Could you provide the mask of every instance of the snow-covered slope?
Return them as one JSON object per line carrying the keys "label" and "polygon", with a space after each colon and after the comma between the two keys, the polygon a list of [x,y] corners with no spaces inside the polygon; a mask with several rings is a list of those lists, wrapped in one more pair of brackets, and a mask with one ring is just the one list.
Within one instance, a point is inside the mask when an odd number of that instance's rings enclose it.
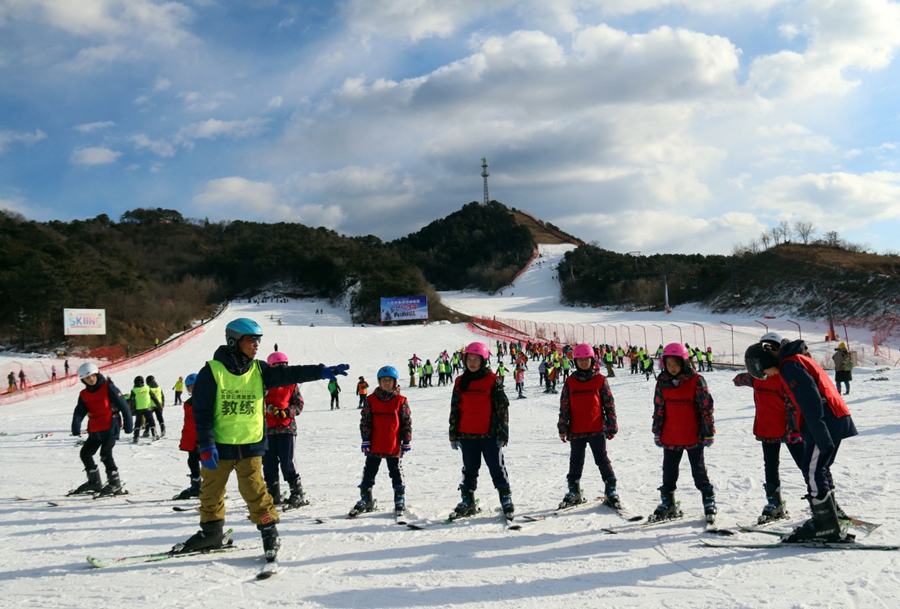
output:
{"label": "snow-covered slope", "polygon": [[[171,401],[174,380],[198,369],[221,341],[227,321],[244,315],[256,319],[266,331],[261,353],[268,354],[276,342],[294,363],[350,363],[350,375],[343,383],[342,410],[330,412],[323,382],[303,385],[306,407],[300,418],[297,463],[312,505],[284,516],[281,526],[283,575],[261,583],[252,578],[262,561],[259,534],[246,517],[234,479],[230,482],[227,522],[244,551],[206,558],[190,558],[123,569],[90,570],[84,557],[141,554],[169,548],[197,530],[197,513],[175,513],[165,500],[187,485],[185,455],[176,448],[183,418],[180,407],[166,407],[169,436],[148,446],[120,442],[114,453],[134,505],[121,500],[64,499],[60,508],[46,505],[85,479],[73,437],[67,435],[78,389],[0,407],[0,434],[0,459],[0,607],[199,607],[508,607],[533,608],[584,606],[635,607],[891,607],[900,599],[900,552],[848,553],[797,549],[763,551],[710,549],[700,545],[702,503],[684,462],[677,494],[687,517],[681,522],[619,535],[606,535],[601,528],[624,523],[602,509],[575,511],[507,532],[492,513],[499,503],[485,470],[477,492],[487,516],[471,521],[416,532],[396,526],[386,512],[350,521],[340,519],[356,500],[363,463],[353,391],[358,375],[372,381],[376,369],[388,363],[402,369],[414,352],[425,359],[478,338],[459,325],[351,328],[342,313],[314,300],[284,304],[234,305],[198,338],[148,365],[113,375],[124,391],[135,374],[156,375]],[[861,435],[844,442],[833,470],[841,503],[849,512],[885,524],[867,540],[900,542],[900,516],[895,501],[900,482],[898,372],[857,369],[848,402]],[[716,402],[717,437],[706,458],[724,526],[753,521],[764,504],[762,451],[752,435],[753,409],[751,391],[732,386],[733,370],[705,374]],[[557,438],[558,396],[541,393],[534,369],[526,377],[528,400],[511,400],[511,442],[505,453],[518,514],[548,515],[564,494],[569,448]],[[413,449],[404,459],[408,505],[420,518],[443,518],[456,503],[461,461],[446,439],[450,388],[404,389],[413,410]],[[653,445],[650,424],[653,382],[623,370],[611,381],[621,429],[609,448],[624,503],[635,513],[647,514],[657,505],[662,453]],[[661,323],[662,317],[554,307],[551,294],[538,306],[542,288],[529,293],[527,274],[503,296],[452,295],[462,310],[574,323],[618,325],[639,332],[636,324]],[[781,470],[788,507],[798,519],[805,515],[802,478],[785,453]],[[719,321],[698,311],[676,312],[664,319],[689,331],[692,320],[715,326]],[[604,487],[589,457],[582,485],[594,497]],[[381,471],[374,494],[387,507],[392,496],[386,471]],[[753,320],[731,320],[752,335],[762,332]],[[327,524],[313,524],[309,516],[330,516]],[[549,259],[534,275],[553,270]]]}

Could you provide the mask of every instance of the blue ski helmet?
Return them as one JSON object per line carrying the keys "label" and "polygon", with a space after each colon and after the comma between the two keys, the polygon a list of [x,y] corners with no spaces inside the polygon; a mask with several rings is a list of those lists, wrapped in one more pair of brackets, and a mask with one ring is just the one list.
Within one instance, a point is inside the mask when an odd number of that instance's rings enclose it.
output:
{"label": "blue ski helmet", "polygon": [[196,383],[197,376],[196,372],[188,375],[184,381],[184,385],[187,387],[192,386]]}
{"label": "blue ski helmet", "polygon": [[389,377],[399,381],[399,374],[396,368],[392,366],[384,366],[378,370],[376,377],[379,379],[386,377]]}
{"label": "blue ski helmet", "polygon": [[236,348],[238,343],[243,336],[248,335],[262,336],[263,332],[260,326],[254,321],[248,318],[239,318],[230,322],[226,327],[226,342],[229,347]]}

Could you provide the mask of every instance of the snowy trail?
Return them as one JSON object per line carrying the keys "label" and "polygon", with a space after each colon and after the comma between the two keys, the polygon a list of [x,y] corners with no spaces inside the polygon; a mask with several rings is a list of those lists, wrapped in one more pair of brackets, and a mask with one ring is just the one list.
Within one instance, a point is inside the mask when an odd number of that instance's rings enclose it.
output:
{"label": "snowy trail", "polygon": [[[705,548],[700,544],[702,503],[684,463],[677,495],[686,514],[681,522],[609,536],[602,528],[624,524],[621,518],[603,509],[573,511],[507,532],[493,511],[500,503],[484,470],[477,493],[486,517],[416,532],[396,525],[386,512],[349,521],[340,519],[357,499],[362,466],[354,385],[361,374],[371,382],[377,368],[388,363],[402,370],[413,352],[426,359],[476,338],[459,325],[354,328],[339,319],[340,312],[316,301],[267,305],[236,304],[201,336],[150,365],[115,375],[115,381],[126,391],[134,374],[155,374],[167,392],[176,378],[197,370],[216,348],[227,321],[241,315],[256,318],[266,331],[261,352],[267,355],[275,341],[294,363],[350,363],[339,411],[329,411],[324,382],[302,385],[306,406],[299,420],[297,464],[312,505],[286,514],[281,525],[283,574],[263,583],[252,579],[261,563],[261,538],[248,520],[232,476],[226,521],[244,551],[119,569],[89,569],[85,557],[143,554],[167,549],[197,531],[197,512],[173,513],[170,503],[128,503],[122,498],[97,501],[74,499],[57,508],[45,504],[84,480],[75,440],[67,433],[78,390],[0,407],[0,432],[20,434],[0,437],[0,607],[96,607],[99,599],[130,607],[424,607],[516,607],[530,609],[573,606],[664,607],[894,607],[900,598],[900,552],[845,553],[802,550],[761,551]],[[900,519],[894,492],[900,485],[898,371],[855,370],[849,404],[861,436],[844,442],[834,470],[842,505],[852,513],[883,524],[871,540],[900,541]],[[761,448],[751,434],[753,411],[751,391],[732,386],[733,370],[705,374],[716,403],[717,437],[706,456],[724,527],[753,521],[764,504]],[[505,453],[518,514],[548,514],[564,495],[569,448],[557,438],[558,396],[541,393],[534,369],[526,373],[526,400],[510,400],[511,442]],[[413,412],[413,449],[404,459],[408,506],[421,519],[443,519],[456,503],[461,461],[447,440],[450,388],[404,388]],[[662,455],[649,434],[653,382],[619,369],[611,381],[621,431],[608,446],[624,503],[636,514],[647,514],[657,505]],[[114,453],[132,500],[167,499],[187,485],[186,455],[177,449],[182,420],[182,407],[166,407],[167,438],[145,446],[119,442]],[[783,492],[795,520],[805,517],[802,478],[782,457]],[[590,497],[602,492],[603,484],[589,458],[582,484]],[[385,510],[392,500],[389,480],[383,466],[373,493]],[[611,312],[557,308],[555,315],[611,316]],[[501,297],[481,297],[484,311]],[[324,524],[311,524],[312,515],[332,518]],[[35,497],[32,501],[16,501],[15,495]],[[52,437],[34,438],[52,429]]]}

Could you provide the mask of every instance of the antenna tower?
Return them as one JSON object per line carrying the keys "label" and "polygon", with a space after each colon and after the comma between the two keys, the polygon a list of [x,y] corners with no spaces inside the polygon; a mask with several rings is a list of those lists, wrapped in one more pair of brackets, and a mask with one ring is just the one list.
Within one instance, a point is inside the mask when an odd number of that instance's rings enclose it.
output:
{"label": "antenna tower", "polygon": [[488,180],[489,173],[487,169],[488,168],[488,164],[485,157],[481,159],[482,161],[482,166],[483,170],[481,174],[484,180],[484,205],[488,205],[489,201]]}

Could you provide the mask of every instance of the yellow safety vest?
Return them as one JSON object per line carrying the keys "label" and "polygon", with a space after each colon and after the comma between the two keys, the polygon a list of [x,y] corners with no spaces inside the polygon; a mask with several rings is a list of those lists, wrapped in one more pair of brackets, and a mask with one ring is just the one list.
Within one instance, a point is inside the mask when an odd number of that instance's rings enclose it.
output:
{"label": "yellow safety vest", "polygon": [[214,436],[217,443],[236,445],[252,444],[261,441],[265,432],[265,417],[264,392],[261,371],[258,362],[254,361],[250,369],[242,375],[235,375],[229,372],[221,362],[213,360],[208,362],[217,386],[214,422]]}
{"label": "yellow safety vest", "polygon": [[150,388],[147,386],[142,386],[140,387],[135,387],[131,390],[134,395],[135,409],[139,411],[151,408],[152,404],[150,397]]}

